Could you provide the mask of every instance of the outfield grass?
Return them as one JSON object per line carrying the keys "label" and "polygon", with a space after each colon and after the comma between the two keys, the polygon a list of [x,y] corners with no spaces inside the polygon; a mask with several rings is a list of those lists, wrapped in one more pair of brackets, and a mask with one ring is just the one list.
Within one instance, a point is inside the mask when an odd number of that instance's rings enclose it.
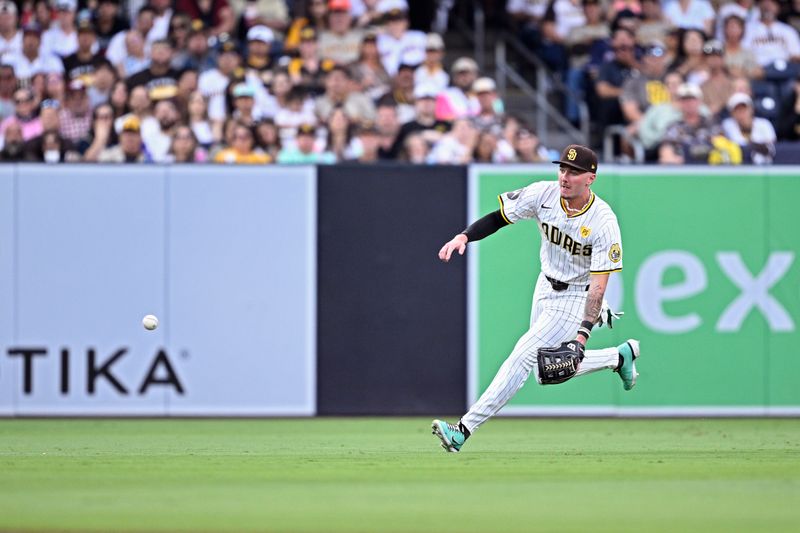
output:
{"label": "outfield grass", "polygon": [[428,419],[314,419],[290,420],[0,420],[0,530],[224,531],[416,532],[609,531],[797,531],[800,526],[800,420],[492,420],[457,454],[444,454],[430,432]]}

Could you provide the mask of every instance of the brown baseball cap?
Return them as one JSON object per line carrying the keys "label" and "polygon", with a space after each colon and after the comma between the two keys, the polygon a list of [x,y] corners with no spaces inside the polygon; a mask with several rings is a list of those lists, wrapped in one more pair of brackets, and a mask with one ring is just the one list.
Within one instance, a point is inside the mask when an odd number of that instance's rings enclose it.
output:
{"label": "brown baseball cap", "polygon": [[595,173],[597,170],[597,165],[598,161],[597,156],[590,148],[576,144],[571,144],[564,149],[559,160],[552,161],[553,164],[565,165],[587,172],[591,172]]}

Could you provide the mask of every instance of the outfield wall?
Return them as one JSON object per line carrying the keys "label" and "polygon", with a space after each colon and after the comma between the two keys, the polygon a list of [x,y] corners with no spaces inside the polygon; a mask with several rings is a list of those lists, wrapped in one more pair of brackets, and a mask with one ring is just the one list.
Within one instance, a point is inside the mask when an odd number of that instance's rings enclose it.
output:
{"label": "outfield wall", "polygon": [[[0,349],[0,415],[310,415],[316,412],[316,177],[314,167],[282,168],[165,167],[149,166],[0,166]],[[139,323],[148,312],[161,317],[161,327],[150,333]]]}
{"label": "outfield wall", "polygon": [[[467,256],[444,264],[435,259],[439,247],[470,220],[497,207],[496,195],[539,179],[554,179],[554,166],[413,167],[399,166],[264,167],[1,165],[0,182],[0,415],[272,416],[418,414],[458,414],[483,390],[528,324],[533,283],[538,273],[538,231],[531,221],[519,223],[470,248]],[[627,314],[613,330],[596,330],[590,346],[614,345],[631,336],[642,340],[641,378],[635,391],[624,393],[615,375],[603,372],[548,389],[528,383],[503,412],[510,415],[651,416],[800,415],[798,324],[800,320],[800,239],[794,230],[793,202],[800,192],[800,171],[796,167],[725,169],[713,168],[665,169],[603,166],[594,189],[616,209],[623,235],[624,272],[613,275],[608,299]],[[139,322],[146,313],[159,315],[162,325],[154,332],[144,331]]]}

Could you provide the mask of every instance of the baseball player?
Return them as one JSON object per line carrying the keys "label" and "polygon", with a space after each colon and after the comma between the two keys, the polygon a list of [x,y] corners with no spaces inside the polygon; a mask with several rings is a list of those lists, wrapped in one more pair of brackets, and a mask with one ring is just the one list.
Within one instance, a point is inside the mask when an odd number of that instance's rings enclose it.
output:
{"label": "baseball player", "polygon": [[575,376],[609,368],[618,373],[626,390],[633,389],[638,375],[633,361],[639,356],[639,342],[632,339],[615,348],[585,351],[584,347],[595,324],[612,326],[611,320],[620,316],[609,309],[604,297],[610,273],[622,270],[622,247],[618,222],[610,206],[591,191],[591,185],[596,178],[597,156],[591,149],[580,145],[566,146],[558,162],[558,181],[533,183],[518,190],[499,195],[500,209],[481,218],[444,245],[438,253],[441,261],[448,262],[455,251],[463,255],[467,243],[485,238],[503,227],[524,219],[535,218],[542,236],[540,252],[541,270],[534,292],[529,330],[521,337],[487,389],[456,425],[434,419],[432,429],[447,452],[458,452],[473,432],[506,404],[522,386],[533,371],[539,384],[561,383]]}

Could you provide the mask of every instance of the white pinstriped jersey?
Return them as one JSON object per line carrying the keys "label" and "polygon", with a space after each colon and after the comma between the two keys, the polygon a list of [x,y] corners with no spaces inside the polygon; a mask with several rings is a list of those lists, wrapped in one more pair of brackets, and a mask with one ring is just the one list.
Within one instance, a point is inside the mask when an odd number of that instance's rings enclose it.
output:
{"label": "white pinstriped jersey", "polygon": [[580,212],[574,213],[566,209],[566,203],[561,200],[559,183],[555,181],[536,182],[521,189],[499,195],[502,217],[511,224],[524,219],[536,219],[542,236],[540,252],[541,269],[545,275],[555,280],[580,285],[588,284],[590,273],[608,273],[622,270],[622,248],[620,231],[616,216],[608,204],[592,192],[589,202]]}

